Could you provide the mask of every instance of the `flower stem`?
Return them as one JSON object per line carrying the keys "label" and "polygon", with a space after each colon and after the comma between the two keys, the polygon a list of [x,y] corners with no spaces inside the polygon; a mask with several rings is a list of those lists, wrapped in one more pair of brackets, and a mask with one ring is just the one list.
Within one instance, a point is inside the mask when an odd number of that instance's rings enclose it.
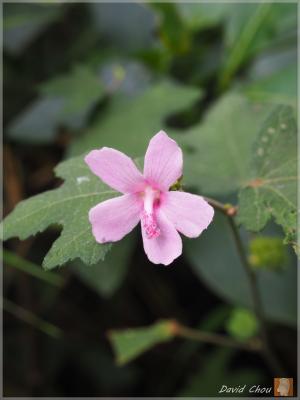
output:
{"label": "flower stem", "polygon": [[253,339],[250,341],[244,342],[240,342],[223,335],[209,332],[204,332],[197,329],[190,328],[181,324],[175,321],[173,328],[176,335],[177,336],[185,338],[202,342],[224,346],[227,346],[244,350],[249,351],[260,351],[262,346],[260,339]]}
{"label": "flower stem", "polygon": [[269,366],[272,371],[278,376],[285,376],[284,371],[279,360],[276,355],[272,350],[270,343],[265,316],[264,317],[262,302],[257,282],[256,275],[249,264],[243,244],[237,227],[233,217],[228,215],[228,220],[232,231],[236,246],[241,262],[247,275],[250,287],[254,309],[260,328],[260,335],[262,343],[262,351],[265,360]]}
{"label": "flower stem", "polygon": [[228,216],[232,216],[236,215],[237,211],[237,207],[230,204],[224,204],[214,199],[208,197],[204,197],[205,200],[214,208],[220,211],[226,215]]}

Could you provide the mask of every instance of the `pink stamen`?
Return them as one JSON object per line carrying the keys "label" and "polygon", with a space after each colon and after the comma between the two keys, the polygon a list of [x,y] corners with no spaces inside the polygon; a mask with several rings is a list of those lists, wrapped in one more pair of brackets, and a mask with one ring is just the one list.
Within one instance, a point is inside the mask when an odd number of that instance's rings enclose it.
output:
{"label": "pink stamen", "polygon": [[155,217],[154,208],[154,204],[159,197],[159,192],[151,187],[147,186],[143,194],[144,198],[144,211],[142,212],[141,219],[143,227],[145,230],[146,234],[149,239],[155,238],[159,236],[161,232],[157,224]]}
{"label": "pink stamen", "polygon": [[147,237],[150,239],[158,237],[160,234],[160,230],[155,220],[154,214],[152,213],[149,214],[145,211],[143,211],[142,216],[142,223],[146,233]]}

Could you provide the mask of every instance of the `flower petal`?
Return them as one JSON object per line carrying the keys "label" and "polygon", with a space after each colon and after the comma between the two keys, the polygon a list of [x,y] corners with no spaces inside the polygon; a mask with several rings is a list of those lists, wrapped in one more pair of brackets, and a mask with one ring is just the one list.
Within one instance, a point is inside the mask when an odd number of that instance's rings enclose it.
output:
{"label": "flower petal", "polygon": [[135,195],[128,194],[111,199],[98,204],[89,211],[89,219],[92,226],[92,232],[97,242],[101,243],[114,242],[122,239],[127,234],[139,223],[142,206],[142,202],[140,198]]}
{"label": "flower petal", "polygon": [[108,185],[114,189],[122,193],[134,193],[142,189],[144,185],[144,179],[141,173],[137,168],[131,158],[119,151],[111,148],[104,147],[99,150],[93,150],[85,157],[85,161],[88,165],[93,173],[98,176]]}
{"label": "flower petal", "polygon": [[160,229],[160,236],[149,239],[142,225],[142,233],[144,249],[150,261],[155,264],[161,264],[168,265],[173,262],[176,258],[180,256],[182,252],[182,241],[180,236],[172,224],[166,218],[161,211],[158,211],[156,215],[158,225]]}
{"label": "flower petal", "polygon": [[186,236],[192,238],[198,237],[204,229],[206,229],[213,219],[214,209],[200,196],[184,192],[174,191],[166,192],[161,206],[162,210],[170,222],[172,222],[177,230]]}
{"label": "flower petal", "polygon": [[182,165],[183,167],[182,151],[175,141],[170,138],[164,131],[160,131],[151,139],[145,156],[144,167],[144,176],[149,183],[166,192],[173,183],[182,176]]}

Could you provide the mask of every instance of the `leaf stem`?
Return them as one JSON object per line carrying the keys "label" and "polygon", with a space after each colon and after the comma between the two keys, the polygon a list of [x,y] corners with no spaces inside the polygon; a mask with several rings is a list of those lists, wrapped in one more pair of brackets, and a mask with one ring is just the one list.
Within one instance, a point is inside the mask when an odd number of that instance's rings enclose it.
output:
{"label": "leaf stem", "polygon": [[204,332],[197,329],[190,328],[179,323],[175,321],[173,327],[175,335],[181,337],[202,342],[218,345],[231,347],[240,349],[248,351],[260,351],[262,347],[261,339],[253,339],[246,342],[240,342],[223,335],[209,332]]}
{"label": "leaf stem", "polygon": [[8,299],[3,299],[3,309],[13,315],[17,318],[33,326],[49,336],[53,337],[53,338],[57,339],[61,337],[62,333],[61,329],[50,323],[40,318],[30,311],[16,304]]}
{"label": "leaf stem", "polygon": [[230,81],[236,72],[244,62],[248,51],[252,44],[255,37],[265,22],[265,21],[269,14],[271,8],[271,4],[262,3],[258,5],[256,10],[250,17],[241,32],[237,39],[233,45],[231,50],[226,60],[220,75],[219,84],[219,89],[222,90],[226,89]]}
{"label": "leaf stem", "polygon": [[3,248],[3,259],[4,263],[9,265],[26,273],[36,278],[54,286],[58,287],[62,287],[64,282],[63,278],[59,275],[52,272],[45,271],[39,266]]}
{"label": "leaf stem", "polygon": [[276,355],[272,350],[270,343],[266,322],[263,310],[262,302],[257,282],[256,275],[249,264],[243,244],[236,224],[234,220],[235,219],[228,215],[228,221],[232,231],[238,253],[242,264],[247,275],[250,287],[254,309],[254,311],[259,322],[260,330],[260,335],[262,343],[262,352],[267,363],[272,371],[278,376],[285,376],[284,371],[279,360]]}
{"label": "leaf stem", "polygon": [[263,310],[262,302],[257,282],[256,275],[249,264],[245,250],[237,227],[234,218],[237,212],[237,207],[230,204],[224,204],[212,198],[204,197],[207,202],[216,209],[220,211],[228,217],[228,221],[233,234],[234,239],[239,256],[247,276],[249,282],[253,304],[255,313],[258,321],[259,321],[261,342],[262,343],[261,350],[267,363],[272,371],[277,375],[285,376],[284,369],[271,347],[265,318]]}

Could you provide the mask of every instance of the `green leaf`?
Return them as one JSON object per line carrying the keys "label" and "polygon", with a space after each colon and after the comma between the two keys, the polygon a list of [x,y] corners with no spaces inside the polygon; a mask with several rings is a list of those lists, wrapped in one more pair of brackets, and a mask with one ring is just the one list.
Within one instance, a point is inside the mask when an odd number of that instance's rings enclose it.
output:
{"label": "green leaf", "polygon": [[187,52],[190,48],[191,44],[191,36],[189,31],[185,27],[178,11],[175,4],[167,3],[153,2],[150,7],[154,8],[158,13],[159,29],[159,36],[164,47],[172,54],[183,54]]}
{"label": "green leaf", "polygon": [[105,94],[105,88],[98,76],[85,65],[77,65],[73,67],[72,71],[65,75],[54,79],[45,83],[40,86],[41,93],[47,96],[60,98],[64,99],[64,106],[63,113],[75,113],[84,110],[88,108]]}
{"label": "green leaf", "polygon": [[254,314],[247,309],[239,308],[235,308],[232,312],[228,321],[227,320],[226,328],[229,334],[238,340],[246,340],[256,335],[258,331],[258,327],[257,320]]}
{"label": "green leaf", "polygon": [[173,328],[173,320],[162,320],[148,327],[137,328],[122,330],[113,330],[108,334],[116,356],[117,363],[121,365],[126,363],[132,360],[159,343],[162,343],[171,340],[175,335]]}
{"label": "green leaf", "polygon": [[[207,286],[222,298],[232,304],[251,309],[253,305],[247,276],[239,258],[230,227],[226,216],[216,213],[213,223],[201,236],[199,239],[191,240],[186,240],[185,247],[185,253],[188,258],[195,273]],[[295,266],[294,254],[290,251],[288,259],[289,264],[279,271],[268,271],[260,269],[256,271],[265,314],[268,319],[290,325],[295,325],[297,320],[297,269]],[[245,248],[247,248],[248,242],[244,231],[241,231],[244,241]]]}
{"label": "green leaf", "polygon": [[[142,94],[131,99],[123,96],[114,96],[111,101],[106,111],[105,115],[101,115],[92,128],[84,135],[75,140],[71,146],[71,155],[77,155],[83,152],[104,146],[115,148],[128,154],[134,157],[140,157],[145,151],[151,137],[160,130],[166,128],[165,119],[168,115],[188,106],[203,94],[198,90],[168,82],[163,82],[151,87]],[[172,134],[172,129],[168,129],[167,132]]]}
{"label": "green leaf", "polygon": [[57,16],[61,14],[62,10],[61,4],[51,4],[53,5],[45,4],[22,4],[6,3],[4,9],[4,29],[10,29],[24,27],[24,25],[30,24],[33,25],[38,24],[43,26],[46,25],[53,20],[57,18]]}
{"label": "green leaf", "polygon": [[76,132],[83,129],[88,124],[96,102],[108,94],[112,95],[117,91],[118,95],[133,96],[138,92],[142,91],[149,84],[150,76],[149,72],[138,63],[127,61],[118,58],[101,65],[100,78],[88,68],[78,65],[74,68],[71,74],[45,83],[41,86],[41,90],[45,95],[40,96],[32,102],[15,118],[11,122],[7,127],[6,132],[9,137],[20,142],[31,143],[35,144],[40,143],[48,143],[54,140],[61,126],[67,127],[69,132]]}
{"label": "green leaf", "polygon": [[254,147],[252,178],[239,193],[239,208],[238,219],[249,231],[260,231],[273,216],[277,224],[281,225],[286,235],[286,241],[296,246],[297,202],[297,135],[295,114],[293,108],[288,106],[279,106],[271,114],[263,126]]}
{"label": "green leaf", "polygon": [[201,29],[209,27],[218,24],[223,20],[226,15],[230,13],[231,9],[231,5],[227,3],[194,3],[178,2],[176,6],[181,17],[185,24],[192,29]]}
{"label": "green leaf", "polygon": [[63,228],[61,234],[51,247],[44,260],[43,265],[45,269],[50,269],[63,264],[69,260],[80,258],[85,264],[94,264],[104,257],[111,245],[101,245],[96,242],[91,231],[91,226],[88,220],[88,212],[91,207],[109,198],[115,197],[117,193],[101,182],[99,178],[92,174],[81,156],[59,164],[55,171],[57,175],[66,181],[60,188],[40,194],[19,203],[10,215],[6,217],[3,223],[4,240],[17,236],[22,240],[44,230],[51,225],[57,224]]}
{"label": "green leaf", "polygon": [[220,76],[220,83],[221,87],[226,87],[235,73],[252,51],[253,43],[257,37],[265,23],[267,17],[270,12],[272,4],[268,3],[264,3],[260,4],[244,4],[238,5],[233,10],[231,18],[227,27],[226,38],[229,49],[228,54],[225,60],[222,72]]}
{"label": "green leaf", "polygon": [[151,47],[154,43],[156,38],[154,34],[156,26],[156,16],[149,7],[147,3],[129,2],[125,4],[112,2],[91,2],[87,4],[89,13],[91,17],[91,23],[96,32],[99,33],[101,38],[105,38],[113,48],[117,48],[119,52],[134,52],[142,49]]}
{"label": "green leaf", "polygon": [[252,146],[261,125],[267,114],[269,107],[257,105],[250,102],[244,97],[235,93],[229,93],[216,102],[214,106],[209,110],[203,122],[192,127],[179,137],[179,141],[183,148],[185,157],[184,161],[184,183],[191,187],[195,187],[202,193],[213,195],[223,195],[234,192],[244,184],[249,179],[251,172],[249,166]]}
{"label": "green leaf", "polygon": [[52,4],[12,3],[7,3],[3,5],[4,23],[3,45],[5,49],[13,55],[20,55],[32,41],[37,37],[50,25],[61,17],[63,12],[63,8],[61,4]]}
{"label": "green leaf", "polygon": [[65,104],[64,99],[51,97],[39,97],[28,105],[7,127],[7,135],[11,138],[20,142],[38,144],[52,142],[58,132],[58,127],[62,125],[75,130],[84,127],[87,121],[90,110],[83,110],[74,114],[61,114]]}
{"label": "green leaf", "polygon": [[250,240],[249,247],[250,253],[249,258],[249,262],[253,268],[263,268],[272,270],[281,269],[287,264],[287,249],[284,244],[281,238],[275,237],[261,236],[257,236]]}
{"label": "green leaf", "polygon": [[[220,87],[223,88],[227,86],[234,75],[250,58],[264,49],[273,47],[281,41],[286,40],[289,35],[296,44],[297,10],[297,4],[256,3],[247,4],[235,4],[228,16],[229,18],[225,28],[225,38],[227,50],[227,54],[225,54],[224,61],[220,77]],[[290,35],[290,29],[294,29],[295,32]]]}
{"label": "green leaf", "polygon": [[247,86],[244,90],[247,96],[251,99],[257,101],[262,101],[285,104],[295,105],[297,100],[297,67],[295,63],[294,65],[290,65],[268,76],[255,81]]}
{"label": "green leaf", "polygon": [[135,242],[133,235],[129,234],[123,239],[112,246],[112,248],[108,253],[103,261],[101,261],[94,265],[85,265],[79,262],[74,262],[72,266],[74,271],[83,282],[102,296],[108,298],[114,294],[121,285],[128,271],[130,257],[132,253]]}

